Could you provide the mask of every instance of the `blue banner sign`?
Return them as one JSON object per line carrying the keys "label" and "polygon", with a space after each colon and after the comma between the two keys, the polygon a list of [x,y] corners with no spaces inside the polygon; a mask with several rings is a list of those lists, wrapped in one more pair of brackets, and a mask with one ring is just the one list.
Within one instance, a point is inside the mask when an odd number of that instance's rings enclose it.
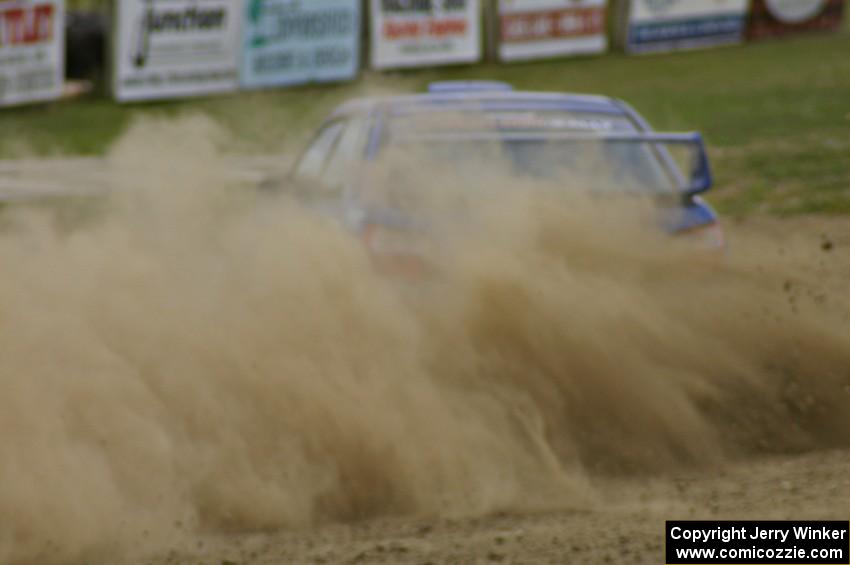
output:
{"label": "blue banner sign", "polygon": [[627,23],[626,50],[631,53],[651,52],[698,48],[742,42],[744,35],[748,4],[747,0],[630,0]]}
{"label": "blue banner sign", "polygon": [[360,0],[248,0],[240,76],[242,87],[255,88],[294,85],[315,82],[328,82],[350,80],[356,76],[359,66],[360,36]]}

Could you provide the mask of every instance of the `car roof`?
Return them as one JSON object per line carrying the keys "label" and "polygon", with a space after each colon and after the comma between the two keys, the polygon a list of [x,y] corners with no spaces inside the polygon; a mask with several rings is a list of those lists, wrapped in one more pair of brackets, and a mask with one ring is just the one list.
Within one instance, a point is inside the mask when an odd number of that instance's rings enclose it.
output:
{"label": "car roof", "polygon": [[630,109],[621,101],[606,96],[566,93],[515,91],[438,92],[354,99],[343,104],[334,111],[332,118],[372,112],[378,109],[386,110],[393,114],[405,114],[418,111],[442,109],[451,111],[472,108],[491,110],[558,110],[582,113],[597,113],[633,117]]}

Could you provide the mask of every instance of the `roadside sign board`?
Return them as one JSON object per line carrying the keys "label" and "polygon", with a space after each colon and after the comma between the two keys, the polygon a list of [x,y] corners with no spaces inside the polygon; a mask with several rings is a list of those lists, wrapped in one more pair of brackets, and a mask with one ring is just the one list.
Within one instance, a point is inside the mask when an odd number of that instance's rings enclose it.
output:
{"label": "roadside sign board", "polygon": [[791,33],[814,31],[836,31],[841,27],[846,6],[845,0],[754,0],[748,33],[749,37],[755,39],[764,37],[779,36]]}
{"label": "roadside sign board", "polygon": [[630,53],[642,53],[701,48],[739,43],[743,42],[749,4],[749,0],[628,0],[625,4],[627,11],[622,28],[625,50]]}
{"label": "roadside sign board", "polygon": [[370,7],[371,65],[377,69],[386,69],[477,62],[481,57],[481,14],[479,0],[371,0]]}
{"label": "roadside sign board", "polygon": [[359,64],[360,36],[360,0],[247,0],[241,71],[241,85],[247,88],[267,87],[322,82],[350,80],[356,76]]}
{"label": "roadside sign board", "polygon": [[606,20],[607,0],[498,0],[497,34],[499,41],[498,54],[501,61],[514,61],[604,52],[607,48]]}
{"label": "roadside sign board", "polygon": [[116,8],[113,62],[113,92],[118,101],[129,101],[204,95],[235,90],[238,85],[238,73],[243,4],[240,0],[116,0]]}
{"label": "roadside sign board", "polygon": [[64,5],[62,0],[20,0],[22,1],[0,2],[0,106],[13,105],[50,100],[61,96],[64,76]]}

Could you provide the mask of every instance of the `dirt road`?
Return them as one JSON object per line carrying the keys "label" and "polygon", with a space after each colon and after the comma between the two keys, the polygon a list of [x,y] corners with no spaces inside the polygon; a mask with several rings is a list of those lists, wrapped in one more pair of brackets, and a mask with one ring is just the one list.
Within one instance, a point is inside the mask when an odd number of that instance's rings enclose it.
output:
{"label": "dirt road", "polygon": [[406,564],[447,563],[616,563],[663,564],[664,521],[669,519],[846,520],[850,511],[850,450],[771,458],[701,471],[652,477],[611,479],[592,482],[596,501],[583,508],[535,513],[501,512],[479,517],[449,519],[432,517],[385,519],[281,533],[216,536],[193,535],[190,543],[181,543],[146,560],[131,560],[126,563],[212,563],[229,562],[241,564],[321,563],[402,563]]}

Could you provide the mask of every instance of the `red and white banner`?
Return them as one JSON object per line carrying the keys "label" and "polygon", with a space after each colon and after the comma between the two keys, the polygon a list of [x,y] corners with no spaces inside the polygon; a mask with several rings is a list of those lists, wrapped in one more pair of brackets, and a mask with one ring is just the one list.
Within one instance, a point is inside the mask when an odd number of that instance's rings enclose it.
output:
{"label": "red and white banner", "polygon": [[752,11],[747,35],[754,39],[765,37],[784,35],[790,33],[813,31],[835,31],[841,28],[845,6],[845,0],[753,0]]}
{"label": "red and white banner", "polygon": [[607,49],[606,22],[607,0],[499,0],[498,11],[499,58],[504,61],[512,61],[603,52]]}
{"label": "red and white banner", "polygon": [[419,0],[412,2],[401,0],[371,0],[371,60],[373,68],[382,69],[476,62],[481,58],[481,40],[480,7],[478,0]]}
{"label": "red and white banner", "polygon": [[0,2],[0,106],[55,99],[61,95],[64,75],[64,13],[62,0],[43,0],[39,1],[24,1]]}

